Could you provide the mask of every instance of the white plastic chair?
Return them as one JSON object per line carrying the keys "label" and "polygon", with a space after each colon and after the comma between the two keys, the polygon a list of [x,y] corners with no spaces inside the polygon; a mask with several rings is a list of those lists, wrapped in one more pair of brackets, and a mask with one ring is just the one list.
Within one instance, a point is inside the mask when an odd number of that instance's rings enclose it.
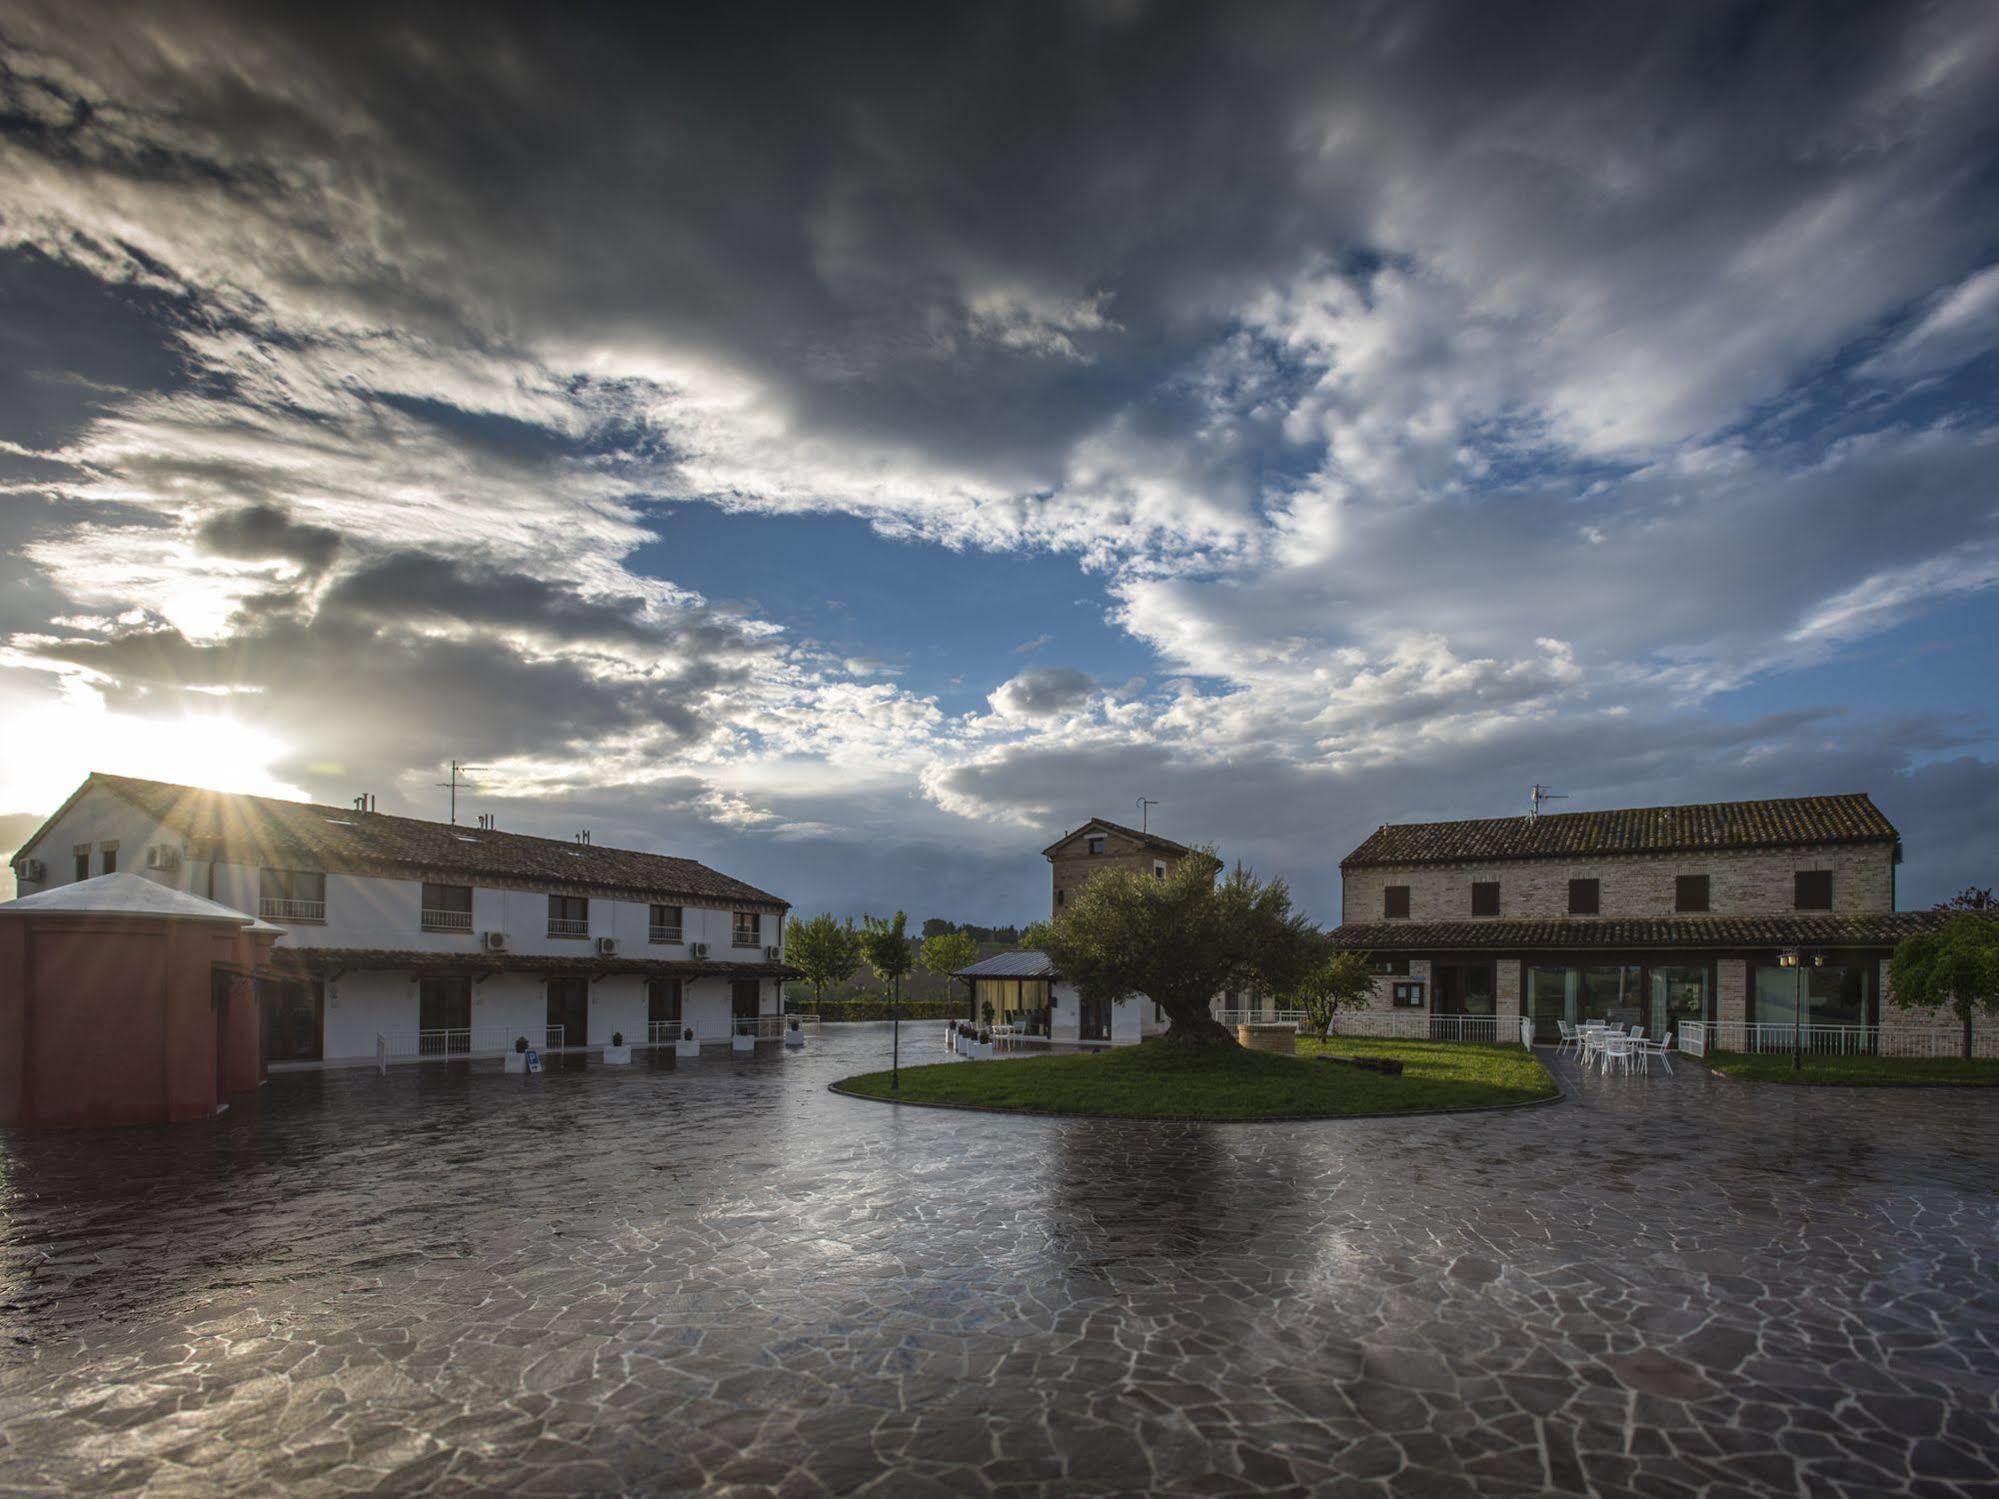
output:
{"label": "white plastic chair", "polygon": [[1576,1027],[1563,1020],[1556,1020],[1559,1038],[1557,1054],[1573,1048],[1580,1052],[1581,1040]]}
{"label": "white plastic chair", "polygon": [[1632,1055],[1633,1043],[1629,1038],[1619,1033],[1608,1033],[1602,1040],[1599,1049],[1602,1070],[1607,1075],[1614,1066],[1619,1070],[1628,1072]]}
{"label": "white plastic chair", "polygon": [[1650,1061],[1656,1057],[1670,1076],[1673,1072],[1670,1057],[1675,1047],[1675,1036],[1669,1035],[1664,1041],[1640,1041],[1638,1053],[1643,1070],[1649,1075]]}

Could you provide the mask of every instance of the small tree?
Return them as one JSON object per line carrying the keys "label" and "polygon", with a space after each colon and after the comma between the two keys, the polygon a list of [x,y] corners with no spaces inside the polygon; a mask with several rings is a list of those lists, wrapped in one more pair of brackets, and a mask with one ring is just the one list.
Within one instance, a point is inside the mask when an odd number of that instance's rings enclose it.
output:
{"label": "small tree", "polygon": [[[927,936],[920,946],[920,959],[925,969],[944,978],[948,997],[952,977],[960,970],[970,966],[978,960],[979,944],[968,935],[956,930]],[[969,989],[973,981],[967,980]]]}
{"label": "small tree", "polygon": [[1327,1039],[1336,1016],[1340,1011],[1365,1009],[1372,1000],[1374,980],[1370,955],[1353,949],[1338,949],[1309,969],[1291,991],[1294,1007],[1302,1009],[1322,1041]]}
{"label": "small tree", "polygon": [[803,973],[805,980],[813,986],[815,1001],[822,1001],[826,986],[842,984],[853,975],[861,961],[859,937],[850,922],[837,922],[828,912],[802,922],[794,918],[789,924],[785,946],[786,958]]}
{"label": "small tree", "polygon": [[1262,985],[1283,991],[1295,984],[1309,958],[1315,933],[1308,920],[1293,912],[1283,880],[1260,881],[1241,865],[1218,881],[1222,863],[1209,848],[1179,859],[1163,879],[1126,870],[1106,870],[1087,881],[1052,922],[1036,925],[1029,934],[1084,999],[1118,1001],[1143,993],[1170,1019],[1164,1041],[1174,1044],[1233,1044],[1233,1036],[1210,1015],[1210,1001],[1224,990]]}
{"label": "small tree", "polygon": [[1978,1008],[1999,1015],[1999,918],[1966,914],[1955,916],[1936,931],[1909,936],[1898,943],[1891,960],[1890,976],[1893,1006],[1903,1009],[1947,1008],[1959,1018],[1962,1028],[1962,1057],[1968,1061],[1973,1055],[1973,1019]]}
{"label": "small tree", "polygon": [[891,920],[865,915],[859,939],[862,957],[880,980],[891,987],[891,1016],[893,1024],[892,1089],[899,1089],[899,1008],[901,979],[913,968],[913,959],[906,933],[906,913],[899,909]]}

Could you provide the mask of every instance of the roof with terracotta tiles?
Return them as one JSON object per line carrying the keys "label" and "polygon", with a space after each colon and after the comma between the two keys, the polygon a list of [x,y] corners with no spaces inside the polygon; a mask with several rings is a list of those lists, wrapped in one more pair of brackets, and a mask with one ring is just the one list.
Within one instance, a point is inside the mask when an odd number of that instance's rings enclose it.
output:
{"label": "roof with terracotta tiles", "polygon": [[609,891],[639,899],[683,897],[781,909],[789,908],[782,898],[685,858],[246,794],[226,793],[94,771],[74,795],[14,857],[20,858],[64,812],[95,785],[117,795],[182,834],[196,846],[219,846],[229,859],[354,873],[506,879],[539,885]]}
{"label": "roof with terracotta tiles", "polygon": [[1341,868],[1432,863],[1746,849],[1898,840],[1898,832],[1864,792],[1779,799],[1547,814],[1450,822],[1383,825],[1342,861]]}
{"label": "roof with terracotta tiles", "polygon": [[1542,950],[1580,948],[1623,949],[1652,948],[1732,949],[1789,946],[1892,946],[1903,937],[1935,930],[1958,912],[1900,911],[1856,914],[1801,913],[1737,916],[1674,916],[1643,918],[1573,918],[1344,923],[1331,936],[1338,947],[1374,951],[1448,951],[1482,949]]}
{"label": "roof with terracotta tiles", "polygon": [[1088,830],[1100,829],[1128,837],[1151,849],[1174,854],[1185,854],[1193,851],[1186,846],[1169,839],[1100,818],[1093,818],[1066,832],[1042,851],[1045,857],[1050,857],[1064,844]]}

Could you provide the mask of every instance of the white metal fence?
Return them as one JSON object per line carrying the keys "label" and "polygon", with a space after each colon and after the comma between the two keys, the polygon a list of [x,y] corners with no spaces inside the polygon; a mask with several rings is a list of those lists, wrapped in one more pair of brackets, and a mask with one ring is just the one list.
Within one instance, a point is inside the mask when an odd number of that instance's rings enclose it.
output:
{"label": "white metal fence", "polygon": [[393,1058],[415,1057],[441,1059],[457,1056],[491,1055],[511,1050],[519,1037],[525,1035],[532,1046],[545,1050],[558,1050],[564,1045],[565,1026],[555,1025],[522,1030],[508,1027],[469,1027],[429,1028],[399,1033],[378,1033],[378,1054]]}
{"label": "white metal fence", "polygon": [[[1951,1059],[1962,1055],[1963,1038],[1961,1028],[1887,1025],[1840,1025],[1808,1024],[1797,1028],[1781,1022],[1716,1021],[1704,1023],[1681,1022],[1682,1049],[1699,1056],[1709,1051],[1790,1053],[1795,1046],[1809,1055],[1874,1055],[1886,1057]],[[1999,1030],[1983,1025],[1974,1030],[1973,1057],[1999,1058]],[[1687,1040],[1693,1033],[1699,1033],[1698,1043]]]}
{"label": "white metal fence", "polygon": [[1416,1039],[1495,1044],[1502,1040],[1501,1017],[1494,1015],[1433,1014],[1412,1011],[1351,1011],[1339,1013],[1332,1027],[1335,1035],[1389,1039]]}
{"label": "white metal fence", "polygon": [[782,1036],[787,1016],[766,1015],[734,1017],[732,1033],[738,1036],[747,1035],[757,1039],[776,1039]]}
{"label": "white metal fence", "polygon": [[1308,1022],[1304,1011],[1299,1009],[1218,1009],[1211,1012],[1219,1023],[1231,1029],[1242,1024],[1291,1024],[1302,1027]]}

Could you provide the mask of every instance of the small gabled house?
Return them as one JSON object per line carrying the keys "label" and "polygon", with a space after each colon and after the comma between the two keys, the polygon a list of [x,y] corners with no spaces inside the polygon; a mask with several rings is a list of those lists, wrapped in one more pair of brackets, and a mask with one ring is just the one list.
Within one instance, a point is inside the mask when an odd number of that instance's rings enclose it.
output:
{"label": "small gabled house", "polygon": [[94,772],[13,857],[19,887],[25,895],[121,869],[246,912],[285,929],[271,948],[265,990],[265,1051],[272,1062],[492,1053],[525,1036],[535,1048],[600,1045],[619,1032],[631,1043],[668,1042],[689,1026],[704,1040],[777,1032],[782,979],[798,976],[783,960],[784,900],[690,859],[379,813],[365,797],[353,807],[318,806]]}

